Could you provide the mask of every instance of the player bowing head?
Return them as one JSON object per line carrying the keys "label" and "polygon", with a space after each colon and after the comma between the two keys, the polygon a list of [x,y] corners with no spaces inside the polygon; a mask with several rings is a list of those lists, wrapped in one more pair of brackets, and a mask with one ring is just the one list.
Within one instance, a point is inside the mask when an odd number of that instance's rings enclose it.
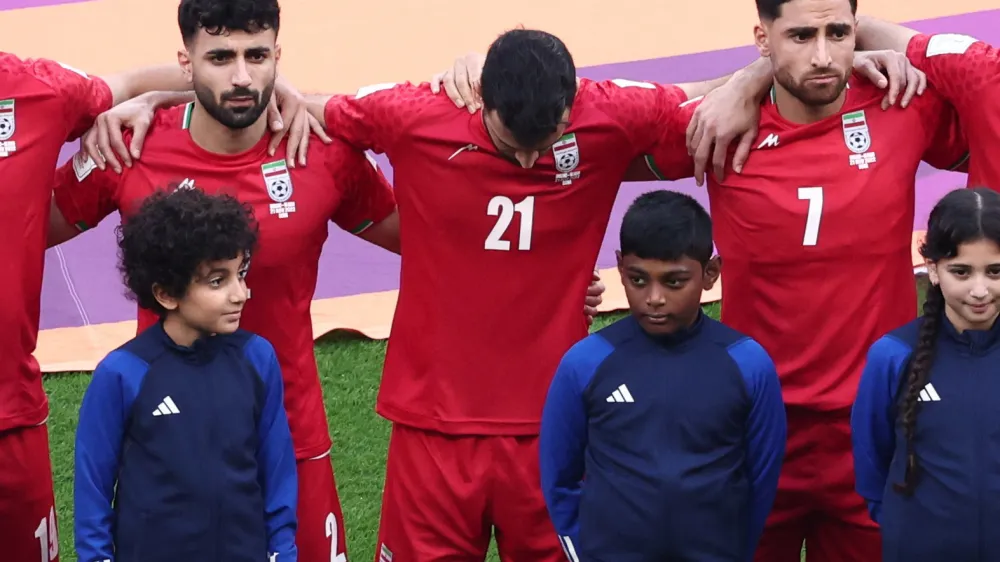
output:
{"label": "player bowing head", "polygon": [[713,258],[712,225],[708,214],[694,199],[671,191],[654,191],[641,196],[634,201],[624,217],[620,233],[620,249],[617,253],[618,268],[632,314],[645,331],[653,335],[670,334],[691,326],[699,316],[702,292],[711,289],[718,279],[720,271],[718,258]]}
{"label": "player bowing head", "polygon": [[277,63],[280,57],[280,47],[276,42],[281,11],[276,0],[182,0],[178,9],[178,21],[185,47],[178,52],[178,60],[194,90],[200,107],[217,121],[231,129],[243,129],[257,123],[270,102],[277,75]]}
{"label": "player bowing head", "polygon": [[481,92],[484,110],[483,121],[488,132],[501,154],[515,160],[524,168],[529,168],[562,137],[569,123],[570,110],[577,92],[576,71],[573,59],[564,43],[552,34],[534,30],[516,29],[506,32],[494,41],[487,53],[482,71]]}
{"label": "player bowing head", "polygon": [[856,0],[756,0],[760,23],[755,28],[755,41],[761,55],[770,58],[775,79],[774,95],[795,98],[804,105],[807,112],[815,113],[839,100],[845,90],[853,65],[855,50]]}

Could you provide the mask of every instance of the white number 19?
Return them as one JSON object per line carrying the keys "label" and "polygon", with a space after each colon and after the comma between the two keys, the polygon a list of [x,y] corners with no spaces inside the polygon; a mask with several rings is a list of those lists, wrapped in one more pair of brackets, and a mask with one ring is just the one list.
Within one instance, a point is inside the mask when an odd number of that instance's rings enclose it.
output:
{"label": "white number 19", "polygon": [[529,196],[516,204],[509,198],[505,196],[495,196],[488,202],[487,215],[498,217],[497,221],[485,241],[485,250],[509,251],[511,246],[510,241],[501,239],[510,225],[515,212],[520,215],[520,226],[518,240],[518,250],[530,250],[532,233],[534,196]]}
{"label": "white number 19", "polygon": [[814,246],[817,244],[820,226],[822,217],[824,200],[822,187],[800,187],[798,190],[798,200],[808,200],[808,206],[803,243],[804,246]]}
{"label": "white number 19", "polygon": [[48,562],[58,557],[59,551],[57,527],[54,508],[50,508],[49,516],[41,519],[39,524],[35,531],[34,536],[39,542],[41,562]]}

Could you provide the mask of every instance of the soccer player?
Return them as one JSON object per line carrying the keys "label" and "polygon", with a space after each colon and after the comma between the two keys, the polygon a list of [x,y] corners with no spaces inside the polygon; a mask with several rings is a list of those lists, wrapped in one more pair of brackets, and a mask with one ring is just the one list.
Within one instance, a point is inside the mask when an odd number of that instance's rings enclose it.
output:
{"label": "soccer player", "polygon": [[565,354],[554,376],[544,407],[540,437],[541,479],[549,513],[571,560],[648,561],[683,560],[744,562],[751,559],[775,495],[786,438],[786,421],[779,380],[771,359],[757,342],[704,315],[700,298],[719,278],[719,259],[713,257],[712,222],[707,212],[690,196],[668,191],[654,191],[640,196],[630,206],[621,223],[618,267],[631,315],[578,342]]}
{"label": "soccer player", "polygon": [[984,186],[1000,190],[1000,161],[996,153],[1000,140],[1000,73],[1000,49],[969,36],[952,34],[925,35],[899,25],[869,17],[860,17],[858,29],[858,43],[866,48],[890,49],[906,53],[912,63],[926,73],[928,80],[948,101],[956,110],[970,144],[969,186]]}
{"label": "soccer player", "polygon": [[1000,560],[1000,545],[993,527],[998,515],[997,483],[1000,473],[996,460],[1000,444],[995,396],[1000,392],[996,369],[1000,355],[1000,326],[997,322],[1000,293],[1000,197],[995,190],[977,188],[952,191],[939,201],[931,213],[921,253],[926,261],[930,283],[922,317],[880,338],[869,351],[853,411],[852,422],[858,492],[867,500],[872,519],[881,524],[884,561],[935,562],[945,560]]}
{"label": "soccer player", "polygon": [[297,492],[295,458],[283,401],[282,377],[275,351],[266,339],[240,329],[240,316],[249,295],[245,277],[258,236],[250,207],[228,195],[210,196],[194,188],[150,195],[119,231],[120,267],[129,291],[140,307],[159,316],[158,323],[104,357],[95,371],[81,405],[75,452],[75,541],[80,562],[123,562],[251,560],[297,561],[295,537]]}
{"label": "soccer player", "polygon": [[[810,560],[845,562],[877,560],[881,552],[879,532],[855,490],[850,437],[850,412],[868,347],[882,335],[914,318],[916,297],[911,259],[915,177],[921,158],[944,170],[965,161],[967,147],[943,98],[931,87],[905,107],[881,108],[882,91],[868,81],[850,76],[856,29],[855,0],[756,0],[761,23],[754,29],[757,48],[773,65],[773,86],[760,108],[760,124],[752,155],[740,173],[709,177],[708,190],[718,250],[727,268],[722,297],[722,321],[759,341],[776,361],[788,414],[788,443],[776,500],[757,554],[759,562],[798,561],[804,540]],[[647,160],[656,177],[675,179],[691,175],[693,165],[680,136],[670,136],[675,126]],[[745,99],[754,99],[755,91],[747,89]]]}
{"label": "soccer player", "polygon": [[0,174],[9,203],[0,210],[0,237],[9,242],[0,247],[0,262],[5,263],[4,286],[0,293],[0,404],[0,542],[5,560],[58,561],[59,547],[46,423],[49,410],[38,363],[32,356],[37,340],[46,233],[52,175],[46,171],[54,169],[62,146],[82,134],[102,111],[144,92],[155,90],[182,90],[188,87],[177,68],[154,67],[120,73],[103,79],[50,60],[20,58],[10,53],[0,53]]}
{"label": "soccer player", "polygon": [[621,180],[633,159],[653,147],[665,123],[675,123],[685,102],[726,80],[669,87],[622,80],[603,81],[577,80],[573,59],[560,39],[541,31],[515,30],[504,34],[491,45],[482,74],[483,112],[459,112],[447,97],[436,95],[427,84],[387,84],[363,88],[355,95],[314,98],[309,109],[331,133],[358,147],[386,154],[392,163],[402,231],[401,286],[376,410],[394,423],[389,447],[378,552],[381,557],[483,560],[493,529],[502,560],[561,560],[564,555],[547,513],[539,486],[537,439],[545,394],[562,354],[588,333],[577,308],[588,282]]}
{"label": "soccer player", "polygon": [[[286,405],[296,454],[299,485],[303,491],[298,504],[297,547],[302,560],[344,561],[346,550],[343,519],[329,454],[331,445],[314,353],[310,307],[317,279],[318,262],[330,221],[370,242],[398,252],[398,226],[392,189],[364,154],[341,142],[309,144],[308,166],[292,168],[288,165],[285,142],[274,156],[268,156],[268,123],[263,113],[273,87],[281,51],[276,42],[280,19],[277,0],[183,0],[179,6],[179,26],[185,47],[178,59],[196,94],[194,102],[156,112],[141,156],[119,174],[110,167],[99,170],[94,161],[80,154],[56,172],[51,243],[62,241],[96,225],[109,214],[119,210],[126,222],[137,204],[159,188],[196,188],[210,194],[226,192],[253,207],[260,227],[260,242],[247,283],[253,293],[243,313],[242,326],[273,343],[284,376]],[[139,332],[157,323],[157,315],[147,310],[139,310]]]}

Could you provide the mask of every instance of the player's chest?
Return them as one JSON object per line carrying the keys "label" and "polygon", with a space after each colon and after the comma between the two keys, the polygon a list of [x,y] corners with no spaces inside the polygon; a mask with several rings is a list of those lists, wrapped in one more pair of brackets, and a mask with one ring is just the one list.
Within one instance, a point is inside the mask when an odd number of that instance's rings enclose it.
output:
{"label": "player's chest", "polygon": [[540,156],[531,168],[524,168],[512,158],[475,144],[457,144],[438,157],[429,153],[394,159],[394,172],[397,201],[402,215],[432,210],[436,221],[444,221],[458,228],[480,223],[485,216],[499,217],[501,221],[508,215],[519,215],[529,222],[532,215],[543,218],[542,223],[534,222],[534,227],[543,229],[572,227],[599,215],[604,206],[609,213],[624,172],[624,165],[611,163],[598,145],[587,146],[586,135],[569,134]]}
{"label": "player's chest", "polygon": [[202,167],[194,166],[180,169],[176,166],[162,166],[145,164],[135,167],[126,174],[119,192],[119,207],[127,212],[146,196],[157,190],[198,189],[210,194],[222,194],[234,197],[252,208],[259,230],[261,253],[269,253],[274,247],[283,246],[289,249],[298,248],[316,239],[320,245],[325,237],[329,218],[340,201],[340,192],[335,189],[321,189],[309,176],[287,168],[282,160],[278,160],[260,165],[233,167]]}

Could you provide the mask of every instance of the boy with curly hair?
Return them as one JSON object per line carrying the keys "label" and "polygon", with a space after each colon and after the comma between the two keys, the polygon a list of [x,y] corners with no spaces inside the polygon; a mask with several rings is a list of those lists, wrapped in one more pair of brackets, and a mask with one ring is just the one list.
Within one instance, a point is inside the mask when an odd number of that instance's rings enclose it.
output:
{"label": "boy with curly hair", "polygon": [[211,196],[193,188],[153,194],[119,228],[120,268],[128,290],[139,306],[158,313],[161,321],[109,354],[96,368],[81,407],[76,440],[75,502],[75,542],[80,562],[253,561],[296,562],[297,484],[295,457],[284,406],[281,372],[271,343],[239,328],[241,311],[250,294],[244,280],[258,236],[251,209],[228,195]]}

